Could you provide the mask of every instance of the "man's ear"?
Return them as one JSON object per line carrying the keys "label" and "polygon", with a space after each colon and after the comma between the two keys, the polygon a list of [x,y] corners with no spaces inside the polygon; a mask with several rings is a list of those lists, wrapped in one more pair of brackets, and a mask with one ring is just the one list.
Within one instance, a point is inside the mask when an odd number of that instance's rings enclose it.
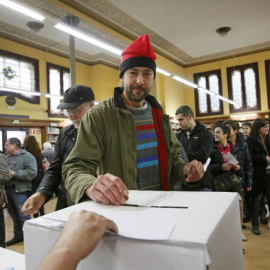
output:
{"label": "man's ear", "polygon": [[95,101],[90,101],[90,107],[93,107],[95,105]]}

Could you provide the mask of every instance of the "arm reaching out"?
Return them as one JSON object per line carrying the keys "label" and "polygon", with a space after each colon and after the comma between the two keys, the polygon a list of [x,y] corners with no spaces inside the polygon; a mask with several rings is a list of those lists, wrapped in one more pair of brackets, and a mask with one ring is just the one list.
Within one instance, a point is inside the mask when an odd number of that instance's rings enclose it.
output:
{"label": "arm reaching out", "polygon": [[47,269],[56,270],[61,269],[70,270],[76,269],[78,263],[94,250],[100,240],[104,234],[106,230],[116,233],[118,232],[116,224],[112,221],[104,217],[94,213],[88,212],[84,210],[80,210],[72,213],[57,242],[45,259],[42,262],[37,269],[40,270]]}

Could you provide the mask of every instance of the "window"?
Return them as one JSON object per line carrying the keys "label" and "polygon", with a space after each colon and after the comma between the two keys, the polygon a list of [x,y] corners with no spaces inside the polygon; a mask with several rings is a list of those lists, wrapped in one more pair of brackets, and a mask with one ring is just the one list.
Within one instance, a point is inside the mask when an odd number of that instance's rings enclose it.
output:
{"label": "window", "polygon": [[258,67],[257,63],[253,63],[234,67],[227,68],[228,90],[229,98],[237,103],[237,105],[230,105],[230,112],[240,112],[247,111],[260,110],[260,94],[258,74]]}
{"label": "window", "polygon": [[266,77],[267,85],[267,89],[268,105],[268,110],[270,110],[270,60],[266,60],[265,63]]}
{"label": "window", "polygon": [[[64,91],[68,89],[71,85],[70,72],[68,68],[63,67],[48,63],[47,66],[48,86],[48,90],[50,94],[59,96],[63,95]],[[63,117],[63,115],[61,115],[61,110],[57,109],[57,107],[61,101],[60,99],[54,98],[49,98],[48,101],[49,116],[52,117]]]}
{"label": "window", "polygon": [[[16,54],[1,50],[0,51],[0,86],[10,88],[35,92],[39,92],[39,81],[38,64],[38,60],[26,57]],[[40,96],[34,96],[30,94],[14,93],[15,92],[0,91],[0,96],[12,95],[18,98],[33,104],[40,104]],[[14,74],[8,72],[6,73],[6,77],[4,73],[4,69],[8,69],[14,72],[15,77],[7,77]]]}
{"label": "window", "polygon": [[[196,116],[206,116],[219,114],[223,114],[223,104],[220,99],[205,93],[197,89],[195,89],[195,100],[196,112]],[[221,75],[220,70],[216,70],[212,71],[194,74],[194,80],[196,84],[203,88],[207,89],[216,94],[221,95],[222,95],[221,82]]]}

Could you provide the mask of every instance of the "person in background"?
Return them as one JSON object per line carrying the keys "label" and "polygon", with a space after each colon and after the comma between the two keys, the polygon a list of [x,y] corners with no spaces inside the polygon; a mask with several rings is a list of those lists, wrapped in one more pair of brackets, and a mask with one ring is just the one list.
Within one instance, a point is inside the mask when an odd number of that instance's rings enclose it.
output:
{"label": "person in background", "polygon": [[77,133],[81,120],[84,115],[94,104],[94,95],[93,90],[89,87],[81,85],[78,85],[71,87],[65,91],[63,102],[58,105],[58,109],[62,109],[64,114],[72,121],[72,124],[62,129],[55,145],[55,154],[54,159],[50,165],[49,169],[46,172],[35,194],[34,194],[24,203],[22,210],[25,214],[33,214],[37,213],[42,205],[47,202],[60,185],[56,210],[59,210],[67,206],[67,196],[66,191],[62,177],[62,165],[65,160],[76,143]]}
{"label": "person in background", "polygon": [[5,183],[10,180],[10,177],[8,165],[6,160],[3,154],[0,154],[0,247],[5,248],[5,221],[4,217],[3,206],[5,199]]}
{"label": "person in background", "polygon": [[242,131],[245,141],[246,139],[249,135],[251,131],[252,123],[248,122],[244,122],[242,125]]}
{"label": "person in background", "polygon": [[269,132],[269,128],[268,121],[262,118],[258,118],[254,120],[249,137],[246,139],[249,149],[251,157],[253,164],[253,187],[251,192],[249,193],[251,201],[251,214],[252,232],[257,235],[261,235],[261,231],[259,227],[259,213],[261,200],[263,193],[265,193],[269,207],[270,205],[270,172],[267,168],[270,163],[270,141],[266,140],[266,136]]}
{"label": "person in background", "polygon": [[72,213],[59,238],[54,246],[38,267],[37,270],[48,270],[46,269],[55,270],[63,269],[68,270],[75,270],[79,262],[95,249],[98,243],[106,231],[109,231],[114,233],[118,233],[118,229],[116,225],[113,221],[106,218],[95,213],[88,212],[84,210],[80,210]]}
{"label": "person in background", "polygon": [[[209,158],[213,148],[213,138],[212,134],[208,131],[206,127],[200,123],[195,121],[194,114],[192,110],[189,106],[183,105],[177,109],[175,115],[181,129],[176,135],[178,141],[182,144],[187,155],[189,161],[197,160],[205,164]],[[207,169],[203,177],[199,182],[191,183],[183,183],[181,189],[183,191],[211,191],[211,185],[210,168]]]}
{"label": "person in background", "polygon": [[43,148],[44,150],[42,152],[43,157],[45,157],[48,161],[51,164],[53,160],[54,156],[55,150],[52,146],[50,142],[47,142],[43,143]]}
{"label": "person in background", "polygon": [[[169,117],[165,115],[162,108],[157,100],[149,94],[156,74],[155,54],[147,35],[142,35],[122,52],[122,60],[120,66],[120,79],[123,85],[114,89],[114,97],[100,103],[87,112],[82,120],[76,144],[63,166],[63,175],[67,189],[73,202],[77,204],[84,199],[90,199],[107,204],[120,205],[124,204],[128,198],[128,189],[137,190],[173,190],[176,181],[196,182],[202,177],[204,170],[201,162],[194,160],[190,163],[186,163],[180,156],[180,146],[169,124]],[[100,176],[96,174],[99,168]]]}
{"label": "person in background", "polygon": [[[32,179],[32,186],[31,191],[29,194],[29,196],[33,195],[41,182],[42,179],[44,175],[43,170],[42,164],[42,160],[43,158],[41,149],[39,144],[35,137],[31,135],[27,135],[24,140],[24,141],[23,145],[25,150],[29,152],[35,157],[37,166],[37,175],[36,177]],[[41,216],[45,214],[44,207],[45,206],[41,206],[39,210],[39,215],[38,213],[34,214],[34,216],[35,218],[39,216],[40,215]]]}
{"label": "person in background", "polygon": [[[239,125],[238,121],[234,120],[228,120],[223,123],[230,128],[230,136],[229,138],[235,150],[235,156],[241,165],[240,172],[240,178],[242,185],[243,193],[242,200],[243,198],[242,205],[244,205],[245,199],[247,196],[246,194],[252,190],[253,182],[253,167],[251,157],[249,151],[248,146],[243,137],[239,132]],[[247,239],[243,233],[243,240],[246,241]],[[241,211],[242,216],[241,218],[243,223],[243,211]],[[245,228],[244,224],[241,228]]]}
{"label": "person in background", "polygon": [[10,240],[6,242],[6,246],[9,246],[19,242],[23,242],[23,226],[25,221],[32,218],[30,216],[22,213],[21,209],[28,197],[28,194],[31,189],[31,183],[32,179],[36,177],[37,173],[37,166],[35,157],[30,153],[23,149],[21,149],[21,141],[17,138],[9,138],[5,143],[6,156],[9,169],[9,173],[11,177],[10,181],[6,182],[5,187],[7,198],[7,208],[13,221],[14,229],[14,237]]}

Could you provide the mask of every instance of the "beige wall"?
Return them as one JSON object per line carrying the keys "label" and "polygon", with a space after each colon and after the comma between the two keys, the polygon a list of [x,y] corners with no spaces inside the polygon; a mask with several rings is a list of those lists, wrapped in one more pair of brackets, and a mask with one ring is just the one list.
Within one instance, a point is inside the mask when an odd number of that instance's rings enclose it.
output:
{"label": "beige wall", "polygon": [[[202,72],[219,69],[221,70],[222,82],[223,96],[228,97],[227,73],[226,68],[241,65],[257,62],[259,71],[259,79],[261,99],[261,110],[256,112],[268,112],[267,95],[267,91],[265,71],[265,60],[270,60],[270,51],[266,51],[264,52],[256,53],[251,55],[243,56],[236,57],[220,61],[209,63],[188,68],[186,68],[186,75],[188,79],[193,80],[193,74],[196,73]],[[224,116],[230,116],[229,109],[229,104],[226,102],[224,102]],[[193,99],[194,101],[194,96]]]}
{"label": "beige wall", "polygon": [[[221,69],[222,79],[223,95],[228,97],[226,70],[227,67],[241,65],[254,62],[258,62],[259,68],[259,75],[261,95],[261,102],[262,112],[268,111],[266,87],[265,68],[264,60],[270,59],[270,51],[268,51],[246,56],[236,57],[234,58],[205,64],[187,68],[183,68],[178,65],[157,54],[157,66],[174,74],[185,78],[193,82],[193,74],[216,69]],[[76,62],[76,83],[91,86],[95,93],[96,101],[101,101],[112,96],[114,87],[119,85],[118,70],[100,64],[91,66]],[[187,86],[171,78],[161,74],[157,74],[154,93],[156,97],[160,102],[167,114],[174,116],[176,109],[182,105],[189,105],[195,112],[194,89]],[[69,59],[57,56],[47,52],[32,48],[1,38],[0,39],[0,49],[27,56],[39,60],[40,92],[47,93],[46,70],[46,63],[48,62],[66,67],[69,67]],[[31,119],[48,119],[46,111],[47,109],[47,98],[40,96],[41,103],[37,105],[30,104],[17,98],[17,102],[13,110],[9,110],[5,100],[6,96],[0,97],[0,114],[23,115],[29,115]],[[229,116],[229,107],[228,103],[224,102],[224,114]]]}

